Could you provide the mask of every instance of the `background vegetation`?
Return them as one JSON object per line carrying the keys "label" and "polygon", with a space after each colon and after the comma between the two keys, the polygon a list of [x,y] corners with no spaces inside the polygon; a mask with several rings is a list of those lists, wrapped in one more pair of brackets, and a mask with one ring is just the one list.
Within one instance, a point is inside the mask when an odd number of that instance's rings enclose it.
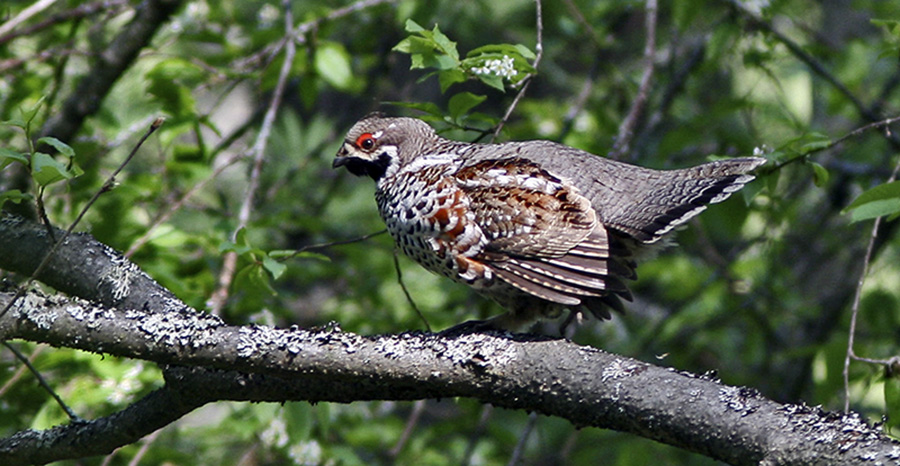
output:
{"label": "background vegetation", "polygon": [[[90,94],[115,67],[106,60],[141,10],[137,1],[4,3],[0,34],[0,194],[5,210],[36,218],[39,200],[52,224],[67,227],[160,115],[167,118],[77,227],[122,252],[185,302],[235,324],[328,325],[367,335],[425,328],[396,275],[433,330],[500,312],[494,305],[400,257],[396,271],[393,247],[386,234],[334,245],[381,231],[370,181],[331,170],[331,160],[351,123],[373,110],[425,117],[449,137],[473,141],[502,140],[549,139],[653,168],[678,168],[717,158],[762,154],[771,159],[760,178],[741,195],[711,209],[677,235],[678,246],[640,266],[635,302],[609,322],[585,322],[570,337],[581,344],[696,373],[714,371],[726,383],[754,387],[772,399],[858,410],[877,423],[900,407],[884,363],[899,352],[900,330],[900,275],[896,222],[868,219],[897,210],[898,188],[890,184],[844,211],[864,191],[893,180],[900,141],[886,123],[855,130],[900,114],[900,11],[896,3],[876,0],[670,1],[544,1],[538,23],[534,1],[304,1],[285,5],[261,1],[159,2],[177,8],[106,91]],[[84,464],[373,464],[508,464],[651,464],[714,464],[711,460],[636,437],[595,429],[578,430],[566,421],[486,407],[471,399],[411,403],[287,404],[214,404],[105,459],[87,459]],[[14,342],[79,415],[89,418],[115,411],[160,383],[159,369],[150,364]],[[0,352],[0,435],[57,425],[67,418],[11,352]],[[508,77],[480,69],[505,56],[514,60]],[[850,335],[855,336],[855,354],[883,362],[850,361],[844,378]]]}

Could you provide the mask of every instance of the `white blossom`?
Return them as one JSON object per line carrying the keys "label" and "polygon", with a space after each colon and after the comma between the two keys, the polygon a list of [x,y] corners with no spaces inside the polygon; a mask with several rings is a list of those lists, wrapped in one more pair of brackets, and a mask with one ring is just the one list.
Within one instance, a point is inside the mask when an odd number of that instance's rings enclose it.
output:
{"label": "white blossom", "polygon": [[259,22],[259,26],[263,28],[270,27],[279,19],[280,13],[278,8],[271,4],[267,3],[261,7],[257,14],[257,18]]}
{"label": "white blossom", "polygon": [[481,67],[472,67],[469,71],[477,75],[491,74],[503,78],[511,78],[517,75],[518,73],[514,66],[514,59],[505,54],[502,59],[490,59],[485,61]]}
{"label": "white blossom", "polygon": [[279,415],[273,418],[266,429],[261,432],[260,439],[265,445],[274,446],[280,448],[286,446],[289,440],[289,437],[287,433],[286,424],[282,417]]}
{"label": "white blossom", "polygon": [[295,464],[300,465],[317,465],[321,464],[323,451],[321,446],[316,440],[310,440],[310,441],[292,445],[288,450],[288,454]]}

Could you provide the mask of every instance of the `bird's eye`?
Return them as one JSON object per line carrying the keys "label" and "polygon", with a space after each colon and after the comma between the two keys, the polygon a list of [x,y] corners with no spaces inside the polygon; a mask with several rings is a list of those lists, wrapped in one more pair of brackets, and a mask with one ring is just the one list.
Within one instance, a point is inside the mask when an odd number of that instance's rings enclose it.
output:
{"label": "bird's eye", "polygon": [[370,150],[374,148],[376,140],[371,133],[364,133],[358,137],[356,141],[356,145],[364,150]]}

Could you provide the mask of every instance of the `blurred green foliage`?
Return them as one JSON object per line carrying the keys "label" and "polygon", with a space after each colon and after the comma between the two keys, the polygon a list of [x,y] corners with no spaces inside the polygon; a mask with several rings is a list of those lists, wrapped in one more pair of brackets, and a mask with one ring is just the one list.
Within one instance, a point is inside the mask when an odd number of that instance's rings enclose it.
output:
{"label": "blurred green foliage", "polygon": [[[80,228],[123,252],[187,303],[202,309],[216,289],[224,252],[238,253],[238,271],[222,314],[228,322],[310,326],[338,322],[342,329],[371,335],[425,328],[398,284],[390,238],[380,234],[360,242],[320,246],[382,231],[370,181],[331,170],[331,160],[348,126],[371,110],[422,116],[448,137],[485,142],[529,74],[535,79],[499,137],[504,140],[552,139],[602,155],[608,151],[635,98],[644,65],[644,2],[627,0],[604,2],[581,0],[543,3],[542,59],[537,69],[534,1],[391,2],[322,20],[348,3],[321,0],[291,3],[295,26],[302,26],[287,91],[269,139],[249,224],[238,232],[237,214],[248,189],[252,149],[283,61],[284,15],[277,3],[255,1],[187,2],[154,38],[72,140],[38,139],[42,125],[61,108],[112,37],[126,24],[133,4],[117,2],[104,14],[72,19],[59,15],[90,3],[67,0],[21,26],[41,26],[0,43],[0,203],[30,206],[40,191],[50,220],[67,227],[158,115],[168,119],[89,212]],[[843,407],[842,373],[852,304],[873,217],[900,211],[898,184],[887,184],[900,147],[889,130],[874,129],[840,139],[858,127],[898,114],[898,29],[896,2],[860,0],[854,2],[679,0],[660,3],[652,86],[625,159],[654,168],[680,168],[713,158],[762,154],[773,160],[746,192],[708,210],[677,235],[677,245],[640,266],[634,303],[610,322],[587,321],[571,336],[576,342],[697,373],[716,371],[725,383],[754,386],[769,398]],[[110,464],[125,464],[141,454],[140,464],[507,464],[529,421],[527,413],[486,409],[475,401],[446,399],[423,404],[380,402],[349,404],[219,404],[208,406],[160,432],[145,452],[133,444],[114,453]],[[85,418],[111,413],[160,383],[159,370],[150,364],[21,344],[54,388]],[[576,429],[563,420],[539,417],[521,452],[524,464],[715,464],[711,460],[642,439],[597,429]],[[859,308],[855,353],[872,358],[896,356],[900,339],[900,270],[895,221],[883,222]],[[434,330],[501,311],[463,287],[432,275],[405,258],[398,259],[404,283]],[[0,435],[59,424],[65,417],[8,352],[0,353]],[[854,362],[850,367],[850,405],[876,421],[898,412],[896,376],[885,378],[880,366]],[[4,20],[17,17],[28,3],[4,4]],[[403,447],[393,452],[412,418],[419,419]],[[77,464],[101,464],[94,457]]]}

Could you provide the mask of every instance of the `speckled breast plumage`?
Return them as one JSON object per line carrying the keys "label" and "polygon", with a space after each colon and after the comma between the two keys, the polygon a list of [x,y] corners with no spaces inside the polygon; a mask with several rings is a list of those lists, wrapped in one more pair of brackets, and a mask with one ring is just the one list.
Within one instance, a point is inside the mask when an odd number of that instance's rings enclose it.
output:
{"label": "speckled breast plumage", "polygon": [[431,158],[423,157],[419,163],[390,176],[385,176],[378,184],[376,198],[380,213],[386,224],[389,233],[403,253],[431,271],[478,288],[490,285],[493,280],[491,270],[475,259],[483,252],[487,239],[470,207],[469,199],[457,184],[453,175],[460,162],[445,155]]}

